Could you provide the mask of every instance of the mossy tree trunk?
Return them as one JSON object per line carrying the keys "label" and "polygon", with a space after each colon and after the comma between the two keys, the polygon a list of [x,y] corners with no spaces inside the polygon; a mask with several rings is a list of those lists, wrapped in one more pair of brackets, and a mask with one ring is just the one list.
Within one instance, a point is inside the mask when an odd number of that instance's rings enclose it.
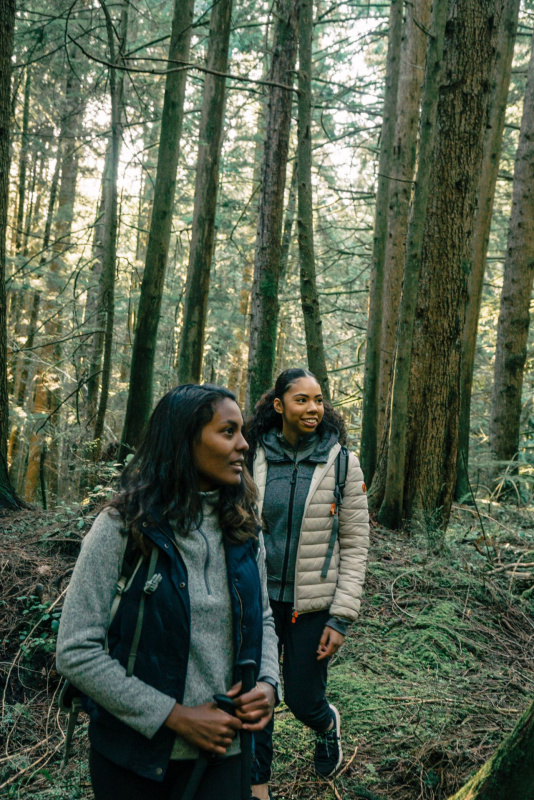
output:
{"label": "mossy tree trunk", "polygon": [[387,54],[383,114],[380,141],[380,149],[375,209],[375,216],[366,343],[361,445],[361,466],[367,481],[371,483],[376,467],[378,437],[379,398],[384,270],[387,237],[390,178],[393,156],[398,88],[400,71],[399,67],[404,0],[391,0],[389,20],[388,49]]}
{"label": "mossy tree trunk", "polygon": [[298,234],[300,269],[300,288],[305,330],[308,367],[315,374],[326,400],[330,400],[329,386],[322,332],[322,325],[316,279],[313,225],[312,153],[312,61],[313,21],[313,0],[300,0],[298,29],[299,35],[298,110],[298,149],[297,154],[298,202]]}
{"label": "mossy tree trunk", "polygon": [[279,309],[279,285],[281,269],[281,247],[284,201],[291,121],[292,91],[281,87],[291,87],[293,83],[297,45],[298,0],[279,0],[276,12],[276,23],[272,53],[270,79],[281,86],[270,87],[260,180],[260,192],[254,262],[254,274],[251,299],[251,313],[246,397],[246,409],[249,414],[261,396],[272,384],[275,360]]}
{"label": "mossy tree trunk", "polygon": [[515,41],[517,29],[520,0],[505,0],[497,54],[492,81],[492,94],[485,137],[483,161],[478,192],[478,203],[473,234],[472,270],[469,278],[466,317],[462,338],[462,356],[460,390],[459,453],[455,494],[458,501],[469,494],[468,466],[471,402],[477,335],[490,230],[499,164]]}
{"label": "mossy tree trunk", "polygon": [[105,210],[103,222],[103,257],[99,299],[103,315],[105,315],[103,356],[100,395],[96,415],[93,437],[96,444],[93,453],[95,461],[99,456],[102,445],[102,439],[111,379],[113,334],[115,310],[115,290],[116,256],[118,233],[118,212],[117,185],[122,133],[122,116],[123,73],[118,73],[117,66],[122,66],[126,47],[129,5],[128,0],[124,0],[121,10],[120,24],[118,30],[118,41],[115,45],[116,28],[104,2],[100,0],[105,16],[110,59],[109,76],[109,86],[111,106],[110,157],[110,166],[107,185],[105,189],[106,195]]}
{"label": "mossy tree trunk", "polygon": [[448,8],[446,3],[438,3],[433,10],[430,36],[428,40],[421,117],[418,168],[413,200],[407,234],[403,289],[400,303],[395,352],[394,372],[390,400],[381,440],[377,467],[369,495],[370,507],[379,510],[383,524],[394,527],[399,525],[402,514],[407,417],[408,413],[408,387],[416,303],[424,232],[429,192],[431,163],[436,133],[436,123],[442,67],[443,51]]}
{"label": "mossy tree trunk", "polygon": [[186,288],[183,306],[184,310],[178,357],[178,383],[199,383],[201,378],[211,267],[215,243],[215,225],[219,176],[219,168],[224,126],[225,90],[228,56],[233,0],[220,0],[212,6],[210,23],[207,62],[208,71],[204,76],[203,95],[196,174],[194,211]]}
{"label": "mossy tree trunk", "polygon": [[[460,351],[471,259],[471,239],[482,160],[485,127],[503,0],[451,0],[445,33],[442,79],[439,91],[436,138],[432,158],[417,299],[413,321],[413,336],[408,358],[402,366],[403,373],[410,366],[402,416],[392,410],[388,472],[394,458],[391,447],[394,432],[402,422],[406,426],[399,432],[405,443],[394,466],[399,472],[393,493],[389,492],[389,471],[385,497],[379,517],[383,523],[397,527],[401,518],[430,517],[444,527],[448,522],[454,490],[458,450]],[[397,389],[396,373],[394,395]]]}
{"label": "mossy tree trunk", "polygon": [[514,169],[512,209],[509,226],[497,335],[490,429],[490,446],[497,459],[507,461],[518,458],[522,391],[530,317],[530,306],[534,276],[534,45],[533,44],[529,65],[520,134]]}
{"label": "mossy tree trunk", "polygon": [[16,508],[19,504],[8,478],[6,457],[7,449],[8,419],[8,398],[6,365],[7,347],[7,329],[5,279],[7,213],[9,193],[10,132],[11,58],[13,52],[15,13],[15,0],[4,0],[0,6],[0,508]]}
{"label": "mossy tree trunk", "polygon": [[513,731],[502,743],[494,754],[465,786],[448,800],[533,800],[534,796],[534,702],[520,719]]}
{"label": "mossy tree trunk", "polygon": [[381,331],[378,404],[377,440],[380,441],[384,424],[392,370],[396,331],[404,268],[406,241],[410,202],[412,197],[422,90],[424,73],[427,37],[425,33],[429,26],[430,18],[430,0],[415,0],[405,5],[405,19],[401,44],[395,130],[391,162],[388,172],[390,176],[390,184],[387,220],[387,239],[385,247],[383,296],[380,317]]}
{"label": "mossy tree trunk", "polygon": [[[187,70],[170,71],[166,77],[153,205],[143,278],[140,295],[130,371],[130,379],[126,412],[118,458],[122,461],[130,451],[138,445],[151,411],[153,388],[153,374],[162,297],[171,230],[180,142],[183,121],[185,89]],[[191,42],[194,0],[175,0],[168,57],[169,67],[188,62]]]}

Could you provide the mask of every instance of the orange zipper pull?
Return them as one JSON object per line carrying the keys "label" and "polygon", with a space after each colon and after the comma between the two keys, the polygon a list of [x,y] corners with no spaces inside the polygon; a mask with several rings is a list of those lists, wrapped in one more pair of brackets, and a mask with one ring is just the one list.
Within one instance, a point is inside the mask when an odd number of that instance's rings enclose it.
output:
{"label": "orange zipper pull", "polygon": [[335,516],[336,512],[336,505],[335,500],[333,503],[332,501],[330,512],[332,516]]}
{"label": "orange zipper pull", "polygon": [[291,621],[293,625],[295,623],[298,616],[298,614],[297,610],[294,610],[293,612]]}

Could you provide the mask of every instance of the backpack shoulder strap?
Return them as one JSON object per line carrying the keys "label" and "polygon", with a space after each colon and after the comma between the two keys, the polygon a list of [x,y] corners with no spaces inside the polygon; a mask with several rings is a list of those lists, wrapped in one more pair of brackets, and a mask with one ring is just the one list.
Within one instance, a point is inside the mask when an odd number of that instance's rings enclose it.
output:
{"label": "backpack shoulder strap", "polygon": [[339,530],[339,510],[343,502],[343,496],[347,477],[348,469],[349,453],[346,447],[342,446],[337,454],[335,462],[335,476],[334,501],[331,506],[331,513],[333,517],[332,529],[325,559],[321,572],[321,578],[326,579],[333,554],[335,545]]}

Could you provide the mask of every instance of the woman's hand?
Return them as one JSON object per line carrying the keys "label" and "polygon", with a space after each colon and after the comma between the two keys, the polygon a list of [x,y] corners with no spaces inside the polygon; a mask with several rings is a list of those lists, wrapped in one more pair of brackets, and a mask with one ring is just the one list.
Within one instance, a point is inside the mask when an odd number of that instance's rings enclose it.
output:
{"label": "woman's hand", "polygon": [[214,702],[198,706],[188,707],[176,703],[164,724],[191,744],[210,753],[223,756],[236,734],[243,726],[240,719],[230,715],[218,708]]}
{"label": "woman's hand", "polygon": [[255,731],[262,730],[271,719],[275,703],[275,690],[270,684],[263,682],[258,682],[252,690],[245,694],[237,696],[241,690],[242,685],[240,681],[227,692],[227,696],[233,698],[236,711],[237,718],[243,722],[243,730],[250,731]]}
{"label": "woman's hand", "polygon": [[345,640],[345,636],[332,628],[325,626],[322,636],[319,643],[317,660],[322,660],[335,654]]}

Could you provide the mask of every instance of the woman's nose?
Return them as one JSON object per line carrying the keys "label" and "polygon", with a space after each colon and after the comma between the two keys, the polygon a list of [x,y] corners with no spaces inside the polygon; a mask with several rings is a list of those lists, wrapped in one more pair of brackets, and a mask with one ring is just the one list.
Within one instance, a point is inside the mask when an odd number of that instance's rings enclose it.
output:
{"label": "woman's nose", "polygon": [[241,435],[237,445],[236,448],[239,451],[244,451],[244,452],[248,451],[249,447],[248,443],[242,434]]}

